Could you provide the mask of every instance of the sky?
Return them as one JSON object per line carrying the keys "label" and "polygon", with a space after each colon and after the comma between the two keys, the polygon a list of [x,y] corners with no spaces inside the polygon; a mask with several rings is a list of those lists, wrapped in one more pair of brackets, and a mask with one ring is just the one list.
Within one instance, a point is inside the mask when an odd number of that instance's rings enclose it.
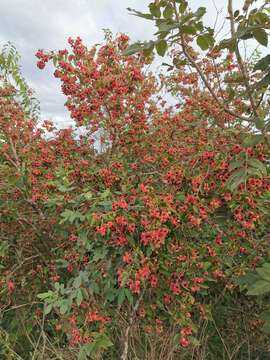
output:
{"label": "sky", "polygon": [[[13,42],[21,56],[22,72],[28,83],[34,90],[41,103],[41,118],[53,120],[60,127],[65,127],[71,124],[68,114],[64,107],[65,98],[61,93],[60,82],[53,75],[53,69],[50,65],[41,71],[37,68],[35,54],[38,49],[51,50],[57,50],[67,47],[67,38],[80,36],[89,47],[103,40],[103,29],[109,29],[115,34],[120,32],[128,34],[132,41],[151,39],[154,29],[151,22],[131,15],[126,11],[127,6],[142,11],[147,10],[148,0],[0,0],[0,12],[1,16],[0,29],[0,47],[8,41]],[[195,9],[201,6],[207,7],[208,11],[205,20],[206,24],[213,25],[218,11],[221,13],[219,19],[223,19],[226,14],[226,0],[190,0],[191,7]],[[235,0],[236,4],[243,1]]]}

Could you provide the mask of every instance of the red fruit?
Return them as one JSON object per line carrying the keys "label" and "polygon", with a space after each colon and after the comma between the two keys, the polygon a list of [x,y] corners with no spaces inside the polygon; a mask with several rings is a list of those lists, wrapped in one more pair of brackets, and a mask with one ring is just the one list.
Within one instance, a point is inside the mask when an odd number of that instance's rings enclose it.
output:
{"label": "red fruit", "polygon": [[189,346],[190,344],[189,340],[186,338],[181,338],[180,341],[180,345],[185,348]]}
{"label": "red fruit", "polygon": [[37,67],[42,70],[42,68],[43,70],[45,66],[45,62],[41,60],[37,62]]}
{"label": "red fruit", "polygon": [[15,289],[15,283],[13,281],[9,280],[7,284],[8,290],[10,293],[14,291]]}

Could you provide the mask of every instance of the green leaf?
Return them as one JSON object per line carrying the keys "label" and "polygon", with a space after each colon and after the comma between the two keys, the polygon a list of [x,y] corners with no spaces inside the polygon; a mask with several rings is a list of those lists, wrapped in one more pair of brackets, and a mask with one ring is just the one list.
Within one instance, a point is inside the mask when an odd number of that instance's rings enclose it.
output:
{"label": "green leaf", "polygon": [[160,7],[154,3],[150,3],[149,5],[149,9],[152,16],[153,15],[155,17],[160,18],[161,14]]}
{"label": "green leaf", "polygon": [[260,314],[260,319],[264,321],[265,323],[263,327],[262,328],[263,332],[267,334],[270,334],[270,311],[268,310],[269,311],[264,311],[264,312]]}
{"label": "green leaf", "polygon": [[92,293],[97,294],[98,294],[100,290],[98,285],[97,283],[93,281],[89,286],[90,291],[92,291]]}
{"label": "green leaf", "polygon": [[268,73],[266,73],[268,74],[264,76],[260,81],[256,83],[254,87],[258,89],[263,88],[269,87],[268,86],[270,82],[270,72]]}
{"label": "green leaf", "polygon": [[110,347],[114,345],[113,344],[109,338],[106,334],[102,333],[101,335],[100,333],[96,340],[96,347],[97,351],[105,350]]}
{"label": "green leaf", "polygon": [[262,328],[262,330],[265,334],[269,335],[270,333],[270,321],[269,321],[265,322],[265,323]]}
{"label": "green leaf", "polygon": [[253,177],[257,177],[261,178],[262,176],[261,172],[259,172],[261,171],[253,167],[248,167],[247,170],[247,174],[251,175]]}
{"label": "green leaf", "polygon": [[187,63],[186,59],[183,59],[174,57],[173,60],[173,65],[177,68],[179,69],[186,65],[187,65]]}
{"label": "green leaf", "polygon": [[74,280],[73,282],[73,286],[77,289],[81,286],[82,282],[82,277],[80,273]]}
{"label": "green leaf", "polygon": [[266,310],[268,311],[263,311],[260,315],[260,319],[261,319],[270,323],[270,310]]}
{"label": "green leaf", "polygon": [[84,288],[81,288],[82,294],[84,299],[88,300],[89,299],[89,295],[88,291]]}
{"label": "green leaf", "polygon": [[153,251],[151,247],[152,246],[148,246],[146,250],[146,256],[149,258],[151,255]]}
{"label": "green leaf", "polygon": [[84,196],[86,200],[92,200],[90,199],[94,196],[93,195],[90,191],[87,192],[82,195]]}
{"label": "green leaf", "polygon": [[235,281],[236,284],[241,286],[242,285],[251,285],[260,279],[258,275],[256,273],[252,272],[248,272],[248,273],[244,275],[239,278],[238,277]]}
{"label": "green leaf", "polygon": [[86,346],[88,345],[84,345],[80,348],[78,356],[78,360],[87,360],[87,355],[88,357],[86,350]]}
{"label": "green leaf", "polygon": [[163,12],[163,17],[166,19],[170,19],[172,18],[174,13],[174,9],[172,5],[169,2],[168,4],[165,8]]}
{"label": "green leaf", "polygon": [[267,47],[268,43],[268,35],[264,29],[257,29],[253,31],[254,38],[262,45],[266,47]]}
{"label": "green leaf", "polygon": [[239,169],[244,164],[244,160],[236,160],[238,161],[234,161],[229,164],[229,171],[231,171],[235,169]]}
{"label": "green leaf", "polygon": [[167,44],[166,40],[162,39],[163,40],[158,41],[155,46],[156,48],[156,50],[158,54],[159,55],[163,57],[165,55],[167,48]]}
{"label": "green leaf", "polygon": [[179,24],[174,22],[175,23],[171,23],[163,22],[159,24],[158,25],[158,29],[159,29],[157,33],[155,34],[158,34],[164,32],[168,32],[177,28],[179,28]]}
{"label": "green leaf", "polygon": [[6,256],[7,252],[8,254],[8,248],[9,250],[10,244],[7,242],[9,241],[4,241],[0,242],[0,257],[2,257]]}
{"label": "green leaf", "polygon": [[254,18],[261,24],[265,24],[269,22],[269,17],[266,13],[258,11],[255,15],[254,13]]}
{"label": "green leaf", "polygon": [[74,190],[76,188],[72,187],[67,186],[69,185],[61,184],[57,184],[58,190],[61,192],[65,192],[63,193],[68,192],[70,192]]}
{"label": "green leaf", "polygon": [[[262,267],[269,270],[270,272],[270,263],[264,263],[263,262]],[[270,197],[270,194],[269,195]]]}
{"label": "green leaf", "polygon": [[96,262],[105,258],[108,253],[108,249],[102,248],[97,248],[95,252],[94,251],[94,255],[92,261],[95,262]]}
{"label": "green leaf", "polygon": [[130,11],[132,15],[136,16],[149,20],[153,20],[153,16],[152,14],[144,13],[140,12],[130,8],[127,8],[128,11]]}
{"label": "green leaf", "polygon": [[218,46],[218,49],[225,49],[225,48],[229,50],[230,52],[234,52],[236,48],[236,43],[237,45],[236,39],[232,38],[228,38],[230,39],[225,39],[220,42]]}
{"label": "green leaf", "polygon": [[133,305],[134,301],[133,296],[129,289],[125,288],[125,293],[126,297],[129,302],[129,303]]}
{"label": "green leaf", "polygon": [[54,293],[50,290],[50,291],[43,293],[38,294],[37,297],[38,298],[42,300],[43,300],[47,298],[52,297]]}
{"label": "green leaf", "polygon": [[83,295],[81,289],[78,289],[76,297],[76,302],[79,307],[82,302],[83,300]]}
{"label": "green leaf", "polygon": [[120,305],[124,302],[126,295],[125,288],[121,288],[121,290],[120,288],[118,292],[118,296],[117,300],[119,306]]}
{"label": "green leaf", "polygon": [[65,299],[63,300],[62,300],[60,304],[60,308],[59,310],[61,315],[66,314],[69,309],[69,301]]}
{"label": "green leaf", "polygon": [[105,191],[100,194],[100,198],[103,199],[104,199],[108,198],[111,194],[111,193],[110,189],[106,189]]}
{"label": "green leaf", "polygon": [[206,8],[204,7],[199,7],[195,13],[194,12],[194,16],[200,18],[204,16],[206,12]]}
{"label": "green leaf", "polygon": [[126,49],[122,52],[123,57],[124,56],[129,56],[139,52],[142,50],[142,44],[140,43],[135,43],[131,45]]}
{"label": "green leaf", "polygon": [[239,169],[232,173],[227,182],[227,185],[231,191],[233,191],[242,183],[246,180],[246,171],[243,169]]}
{"label": "green leaf", "polygon": [[88,359],[88,355],[89,357],[95,349],[95,342],[91,343],[90,343],[82,346],[80,349],[78,357],[78,360],[86,360]]}
{"label": "green leaf", "polygon": [[100,202],[98,205],[102,207],[102,211],[104,212],[108,212],[112,210],[112,201],[107,200]]}
{"label": "green leaf", "polygon": [[161,309],[163,312],[165,309],[164,304],[160,301],[158,300],[157,299],[156,303],[159,309]]}
{"label": "green leaf", "polygon": [[167,3],[167,0],[160,0],[159,5],[161,7],[166,7]]}
{"label": "green leaf", "polygon": [[176,198],[181,201],[183,202],[184,200],[185,202],[186,196],[184,192],[179,192],[177,193],[176,194]]}
{"label": "green leaf", "polygon": [[240,39],[245,40],[252,39],[254,36],[252,32],[248,32],[248,31],[244,33],[240,38]]}
{"label": "green leaf", "polygon": [[202,35],[199,35],[197,38],[197,43],[199,47],[203,50],[206,50],[213,46],[214,42],[214,39],[212,35],[210,34],[206,34]]}
{"label": "green leaf", "polygon": [[54,306],[50,303],[46,303],[44,307],[44,314],[47,315],[52,311],[52,308]]}
{"label": "green leaf", "polygon": [[184,0],[182,0],[179,6],[179,12],[182,14],[185,12],[188,6],[188,2]]}
{"label": "green leaf", "polygon": [[111,302],[112,301],[115,299],[116,295],[116,294],[115,290],[111,290],[107,292],[105,296],[106,300]]}
{"label": "green leaf", "polygon": [[264,119],[262,118],[257,118],[255,122],[255,125],[257,129],[263,129],[265,124],[264,121]]}
{"label": "green leaf", "polygon": [[259,268],[257,268],[256,271],[260,276],[263,279],[269,282],[270,282],[270,269],[265,268],[261,267]]}
{"label": "green leaf", "polygon": [[243,142],[243,146],[246,147],[252,147],[260,143],[263,139],[263,135],[255,134],[256,135],[252,135],[245,137],[245,138]]}
{"label": "green leaf", "polygon": [[192,336],[190,337],[189,338],[189,339],[192,345],[196,347],[200,346],[201,345],[200,341],[196,338]]}
{"label": "green leaf", "polygon": [[176,333],[173,339],[173,343],[175,347],[176,346],[179,345],[180,337],[181,337],[180,333]]}
{"label": "green leaf", "polygon": [[152,54],[155,44],[154,41],[149,41],[149,42],[145,44],[143,48],[143,52],[144,56],[148,57],[149,56]]}
{"label": "green leaf", "polygon": [[195,35],[197,32],[196,28],[193,26],[188,25],[187,27],[187,25],[183,25],[181,28],[182,32],[186,34],[188,34]]}
{"label": "green leaf", "polygon": [[259,170],[259,171],[263,176],[267,176],[267,170],[263,163],[259,160],[254,158],[250,158],[252,159],[249,159],[248,164],[258,170]]}
{"label": "green leaf", "polygon": [[202,33],[204,30],[204,26],[202,21],[199,21],[193,24],[197,31],[198,32]]}
{"label": "green leaf", "polygon": [[69,221],[71,223],[74,221],[77,216],[76,212],[68,209],[65,210],[65,211],[61,213],[61,217],[64,219],[60,220],[59,224],[65,223],[65,222]]}
{"label": "green leaf", "polygon": [[267,70],[270,64],[270,55],[268,55],[264,57],[258,61],[255,65],[253,70],[256,71],[260,70],[263,71]]}
{"label": "green leaf", "polygon": [[270,282],[265,280],[259,280],[249,287],[249,289],[247,293],[247,295],[262,295],[269,292],[270,290]]}

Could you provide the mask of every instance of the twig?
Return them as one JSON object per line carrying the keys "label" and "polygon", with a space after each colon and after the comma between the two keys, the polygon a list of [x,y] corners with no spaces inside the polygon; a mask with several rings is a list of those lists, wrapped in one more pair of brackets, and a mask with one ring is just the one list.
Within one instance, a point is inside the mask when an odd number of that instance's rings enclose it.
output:
{"label": "twig", "polygon": [[8,309],[2,311],[5,312],[6,312],[18,309],[24,307],[31,305],[31,306],[33,305],[40,304],[40,305],[44,303],[41,302],[30,302],[32,303],[27,303],[14,306],[8,308]]}
{"label": "twig", "polygon": [[16,149],[11,137],[9,135],[8,140],[9,142],[11,147],[14,158],[15,158],[16,168],[19,172],[20,169],[20,164],[19,157],[18,157]]}
{"label": "twig", "polygon": [[[42,337],[43,339],[43,349],[42,354],[44,354],[45,344],[46,340],[45,342],[46,337],[44,335],[44,328],[45,318],[46,314],[45,316],[45,311],[43,311],[42,323],[41,325],[40,334],[38,338],[37,342],[35,346],[34,352],[32,356],[32,359],[34,360],[36,355],[36,353],[38,350],[39,344],[41,340]],[[42,355],[41,359],[43,357]]]}
{"label": "twig", "polygon": [[[250,102],[251,107],[255,118],[259,118],[258,117],[256,106],[253,98],[252,91],[252,90],[249,83],[249,78],[246,67],[242,59],[242,57],[239,50],[238,42],[236,42],[236,47],[235,52],[238,64],[243,77],[243,78],[247,92]],[[232,0],[228,0],[228,10],[230,22],[232,38],[236,38],[236,34],[234,17]]]}
{"label": "twig", "polygon": [[212,320],[215,328],[219,336],[224,347],[224,348],[229,360],[233,359],[232,358],[225,343],[219,330],[214,319]]}
{"label": "twig", "polygon": [[[190,63],[196,70],[204,84],[209,91],[213,98],[222,109],[227,113],[235,117],[248,122],[254,122],[254,119],[250,117],[246,117],[239,114],[238,114],[230,109],[225,105],[223,101],[221,101],[215,93],[206,77],[203,72],[203,71],[197,63],[192,57],[189,53],[187,49],[187,45],[184,38],[183,34],[181,33],[181,45],[183,53]],[[181,21],[180,20],[178,12],[175,1],[173,2],[174,6],[176,19],[179,23]]]}
{"label": "twig", "polygon": [[29,199],[24,200],[33,207],[32,208],[40,215],[40,216],[44,221],[46,218],[43,212],[42,211],[35,202]]}
{"label": "twig", "polygon": [[134,321],[134,316],[144,295],[144,291],[146,290],[143,290],[134,307],[129,319],[127,328],[126,329],[124,338],[125,340],[124,344],[124,348],[123,352],[121,356],[121,360],[127,360],[128,358],[129,339],[129,335],[130,329]]}

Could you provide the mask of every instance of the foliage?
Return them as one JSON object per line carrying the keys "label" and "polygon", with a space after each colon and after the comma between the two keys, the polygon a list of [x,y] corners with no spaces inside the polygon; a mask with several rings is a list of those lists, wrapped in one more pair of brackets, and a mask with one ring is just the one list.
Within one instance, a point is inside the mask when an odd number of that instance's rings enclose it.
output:
{"label": "foliage", "polygon": [[[270,75],[269,71],[270,59],[269,55],[260,58],[253,67],[246,63],[241,53],[241,47],[250,47],[249,40],[256,40],[258,44],[267,47],[268,43],[268,33],[270,21],[269,15],[270,9],[268,1],[263,1],[256,9],[253,5],[257,1],[245,1],[241,9],[234,11],[232,0],[228,0],[228,15],[225,20],[229,23],[230,31],[230,37],[218,41],[217,36],[220,30],[204,25],[203,18],[207,11],[206,7],[199,7],[196,11],[192,10],[188,1],[184,0],[157,0],[149,4],[149,14],[128,8],[132,15],[154,21],[157,28],[156,39],[148,42],[139,42],[131,45],[123,52],[124,56],[142,52],[149,57],[155,49],[158,55],[163,56],[171,49],[175,48],[175,55],[169,65],[169,70],[175,67],[191,66],[198,74],[201,80],[217,104],[234,117],[244,119],[253,125],[265,135],[269,130],[270,125],[268,115],[260,105],[270,82]],[[210,83],[202,66],[204,56],[211,58],[213,62],[224,50],[235,55],[237,66],[232,78],[226,77],[222,79],[218,74],[218,68],[216,72],[219,82],[218,92]],[[245,109],[234,109],[234,103],[239,96],[239,92],[234,91],[233,84],[242,84],[241,94],[249,104]],[[223,97],[224,92],[230,95],[228,99]],[[198,52],[198,48],[203,51],[202,57]],[[258,72],[260,77],[256,79]],[[217,21],[219,15],[217,11]]]}
{"label": "foliage", "polygon": [[[83,125],[84,130],[78,138],[72,129],[56,130],[48,120],[39,128],[34,116],[30,116],[11,80],[7,79],[1,84],[0,113],[0,164],[1,180],[0,203],[1,214],[0,223],[1,244],[0,249],[1,332],[0,353],[4,358],[30,359],[144,359],[205,358],[207,351],[212,358],[246,358],[267,353],[268,343],[259,328],[266,324],[258,317],[263,305],[252,298],[268,288],[268,270],[270,214],[269,129],[263,125],[262,131],[256,133],[243,114],[248,113],[245,84],[227,80],[239,77],[238,55],[221,53],[215,57],[205,56],[199,68],[207,81],[202,84],[200,72],[185,66],[176,66],[166,74],[152,74],[147,70],[154,58],[131,52],[128,37],[122,34],[115,38],[107,31],[104,45],[88,49],[80,38],[67,40],[72,49],[46,52],[39,49],[37,66],[42,70],[50,60],[55,66],[54,76],[61,81],[61,89],[67,98],[66,105],[79,130]],[[155,18],[161,29],[168,34],[154,46],[161,55],[167,50],[163,41],[172,29],[174,9],[170,1],[151,4],[149,14],[134,13],[151,20]],[[200,9],[188,15],[197,35],[205,11]],[[244,289],[248,279],[241,279],[257,267],[256,280],[246,294],[238,291]],[[230,105],[230,112],[209,95],[209,88]],[[212,46],[212,32],[208,28],[207,36],[198,40],[202,47]],[[161,89],[173,97],[177,105],[171,106],[163,100]],[[268,99],[261,99],[260,112],[265,115],[269,110]],[[182,14],[189,11],[186,2],[180,1],[177,6]],[[221,90],[217,77],[230,84]],[[254,83],[261,80],[263,74],[253,77]],[[267,286],[258,290],[262,280]],[[176,53],[172,51],[172,60],[175,64]],[[244,328],[247,340],[241,338]],[[241,339],[242,344],[235,344],[236,339]]]}
{"label": "foliage", "polygon": [[15,91],[14,96],[18,97],[22,106],[24,110],[28,116],[38,118],[40,108],[38,100],[33,96],[33,91],[29,87],[25,79],[23,77],[19,65],[20,56],[13,44],[9,42],[4,45],[0,54],[0,70],[1,76],[0,78],[1,84],[9,84],[13,86]]}

